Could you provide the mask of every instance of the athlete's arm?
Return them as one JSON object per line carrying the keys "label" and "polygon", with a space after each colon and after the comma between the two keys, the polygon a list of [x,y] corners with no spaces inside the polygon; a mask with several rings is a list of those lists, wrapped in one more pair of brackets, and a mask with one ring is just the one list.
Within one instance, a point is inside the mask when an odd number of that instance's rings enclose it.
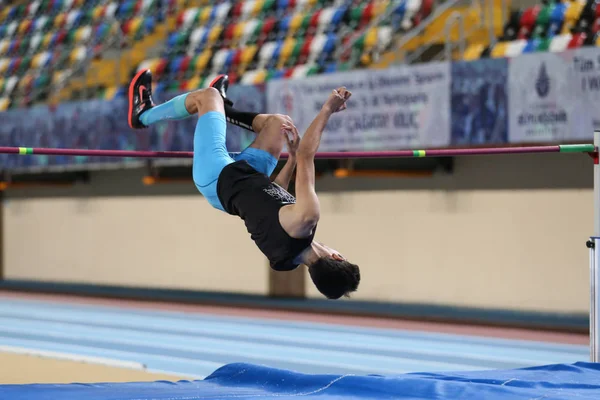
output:
{"label": "athlete's arm", "polygon": [[294,126],[294,129],[282,129],[282,133],[286,139],[288,152],[288,158],[284,166],[279,173],[275,179],[274,182],[283,188],[287,190],[292,176],[296,166],[296,153],[299,145],[300,139],[297,129]]}
{"label": "athlete's arm", "polygon": [[[319,221],[320,215],[320,207],[318,198],[315,191],[315,175],[314,158],[319,146],[322,134],[329,119],[333,113],[346,109],[346,101],[352,94],[344,88],[339,88],[332,93],[305,133],[297,150],[297,167],[295,187],[296,203],[292,206],[282,208],[280,212],[280,222],[285,231],[292,237],[301,238],[309,236]],[[287,129],[295,129],[287,124],[283,126]]]}

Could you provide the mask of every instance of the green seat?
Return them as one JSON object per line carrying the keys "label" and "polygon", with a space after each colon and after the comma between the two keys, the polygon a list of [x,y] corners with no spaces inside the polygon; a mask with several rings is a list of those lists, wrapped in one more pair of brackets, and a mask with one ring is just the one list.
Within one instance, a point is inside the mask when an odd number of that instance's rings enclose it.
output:
{"label": "green seat", "polygon": [[319,73],[319,67],[316,65],[314,65],[308,70],[306,76],[318,75],[317,74]]}
{"label": "green seat", "polygon": [[552,38],[544,38],[540,40],[540,43],[536,50],[538,52],[545,52],[549,51],[550,45],[552,41]]}
{"label": "green seat", "polygon": [[265,1],[262,8],[262,13],[265,13],[273,9],[276,2],[274,1],[276,0],[265,0]]}
{"label": "green seat", "polygon": [[19,48],[19,54],[23,54],[22,55],[26,54],[29,49],[30,43],[30,36],[25,36],[21,41]]}
{"label": "green seat", "polygon": [[305,38],[301,36],[297,39],[293,49],[287,62],[287,65],[296,65],[299,57],[300,55],[305,42]]}
{"label": "green seat", "polygon": [[264,23],[264,19],[259,19],[255,29],[253,33],[250,36],[247,43],[250,44],[255,44],[259,37],[262,31]]}

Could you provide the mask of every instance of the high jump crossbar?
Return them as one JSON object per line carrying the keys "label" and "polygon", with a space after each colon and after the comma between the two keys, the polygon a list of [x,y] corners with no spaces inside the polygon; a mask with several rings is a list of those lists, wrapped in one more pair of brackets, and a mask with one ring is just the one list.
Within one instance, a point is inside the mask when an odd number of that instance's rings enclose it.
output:
{"label": "high jump crossbar", "polygon": [[[592,362],[600,362],[600,228],[600,168],[598,152],[600,145],[600,131],[594,133],[594,144],[582,144],[539,146],[507,147],[456,149],[438,149],[416,150],[352,152],[319,152],[314,157],[320,159],[348,159],[363,158],[444,157],[478,155],[523,154],[546,153],[587,153],[593,156],[594,162],[594,234],[586,243],[589,249],[590,261],[590,308],[589,313],[590,335],[590,357]],[[115,150],[98,150],[51,148],[13,147],[0,147],[0,154],[33,155],[50,155],[106,157],[145,158],[193,158],[193,152],[179,151],[137,151]],[[280,158],[287,158],[288,154],[283,153]],[[233,155],[240,153],[229,153]]]}
{"label": "high jump crossbar", "polygon": [[[314,158],[325,159],[371,158],[431,157],[444,157],[474,155],[517,154],[548,153],[560,152],[565,153],[595,153],[595,146],[591,144],[574,144],[570,145],[536,146],[480,148],[454,149],[409,150],[391,151],[334,152],[318,152]],[[143,158],[193,158],[193,152],[183,151],[140,151],[118,150],[98,150],[54,148],[10,147],[0,147],[0,154],[41,155],[83,156],[100,157],[120,157]],[[287,158],[285,153],[280,157]],[[234,155],[239,153],[229,153]]]}

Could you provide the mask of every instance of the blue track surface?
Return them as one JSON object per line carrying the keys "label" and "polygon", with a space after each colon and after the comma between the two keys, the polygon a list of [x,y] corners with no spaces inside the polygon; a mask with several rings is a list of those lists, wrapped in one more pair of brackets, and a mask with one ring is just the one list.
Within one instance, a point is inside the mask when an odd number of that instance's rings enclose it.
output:
{"label": "blue track surface", "polygon": [[[501,398],[542,398],[600,398],[596,383],[600,383],[600,374],[592,364],[559,365],[545,369],[474,372],[484,370],[510,369],[552,364],[569,364],[588,359],[588,347],[420,332],[364,328],[302,322],[279,321],[174,312],[151,311],[0,298],[0,345],[140,362],[150,370],[170,372],[200,378],[211,375],[206,381],[182,382],[178,384],[60,385],[0,386],[0,399],[38,398],[135,399],[190,399],[295,397],[346,398]],[[423,372],[419,375],[389,376],[415,371]],[[366,377],[370,373],[389,377]],[[435,371],[446,375],[423,374]],[[256,364],[267,365],[276,369],[267,369]],[[304,375],[286,370],[302,373],[328,375]],[[459,375],[447,371],[465,371]]]}

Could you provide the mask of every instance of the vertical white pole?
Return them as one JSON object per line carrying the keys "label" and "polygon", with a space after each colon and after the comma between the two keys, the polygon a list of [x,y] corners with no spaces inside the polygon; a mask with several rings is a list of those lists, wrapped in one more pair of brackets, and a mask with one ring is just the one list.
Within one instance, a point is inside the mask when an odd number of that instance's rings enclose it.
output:
{"label": "vertical white pole", "polygon": [[[594,235],[591,239],[590,244],[590,284],[591,292],[590,315],[590,352],[592,362],[600,362],[600,327],[599,322],[600,290],[600,275],[598,271],[600,264],[600,164],[598,164],[598,155],[594,159]],[[594,144],[597,150],[600,148],[600,130],[594,133]]]}

